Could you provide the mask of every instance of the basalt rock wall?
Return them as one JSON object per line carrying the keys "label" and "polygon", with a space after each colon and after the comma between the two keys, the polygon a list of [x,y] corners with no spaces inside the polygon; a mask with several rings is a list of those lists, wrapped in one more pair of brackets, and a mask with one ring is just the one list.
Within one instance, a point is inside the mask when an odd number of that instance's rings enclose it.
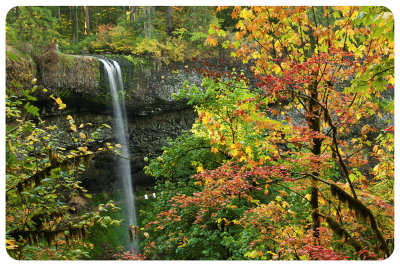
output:
{"label": "basalt rock wall", "polygon": [[[173,63],[166,65],[153,58],[116,55],[69,55],[56,52],[57,57],[48,62],[44,60],[32,63],[29,67],[32,73],[30,77],[37,78],[39,86],[46,89],[46,93],[40,89],[35,92],[41,112],[42,118],[49,124],[56,124],[60,129],[59,136],[64,146],[73,145],[72,140],[65,129],[68,125],[65,116],[71,115],[77,125],[91,123],[96,126],[107,124],[113,127],[112,104],[108,82],[102,64],[96,57],[113,59],[119,63],[122,71],[125,93],[125,100],[128,120],[131,169],[133,181],[136,187],[151,186],[154,182],[153,178],[145,175],[142,170],[145,165],[143,158],[147,156],[151,157],[159,155],[168,138],[174,138],[178,136],[185,130],[189,130],[196,118],[195,112],[184,100],[176,101],[171,97],[171,93],[176,93],[182,88],[185,81],[190,85],[195,84],[200,85],[202,81],[202,71],[206,68],[211,68],[215,71],[231,72],[234,67],[238,72],[243,68],[240,64],[230,60],[224,61],[217,59]],[[83,185],[92,192],[111,191],[119,186],[117,182],[115,156],[106,153],[96,156],[82,178]],[[97,148],[107,142],[115,143],[115,132],[111,129],[104,132],[95,143],[91,143],[92,148]],[[61,98],[68,107],[63,110],[58,110],[51,99],[50,94]],[[25,83],[24,88],[29,87],[29,82]]]}
{"label": "basalt rock wall", "polygon": [[[57,52],[57,59],[55,63],[46,64],[42,63],[37,66],[38,80],[48,90],[48,94],[54,94],[62,98],[69,107],[84,109],[99,113],[108,113],[112,110],[111,106],[112,102],[107,80],[102,64],[97,58],[107,58],[117,61],[121,68],[124,84],[126,109],[130,115],[143,115],[161,113],[171,110],[183,109],[187,108],[186,100],[177,101],[173,99],[171,95],[178,92],[186,81],[190,85],[195,84],[200,85],[203,77],[203,70],[208,69],[214,71],[226,72],[245,70],[242,64],[229,58],[225,60],[212,58],[207,60],[193,60],[189,62],[178,62],[167,65],[151,57],[138,57],[118,55],[68,55]],[[39,97],[45,101],[46,98]]]}

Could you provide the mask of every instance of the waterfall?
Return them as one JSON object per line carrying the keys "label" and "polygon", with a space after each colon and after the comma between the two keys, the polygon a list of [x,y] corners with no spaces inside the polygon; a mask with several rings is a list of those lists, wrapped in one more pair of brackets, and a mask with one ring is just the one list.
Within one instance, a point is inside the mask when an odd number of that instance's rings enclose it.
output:
{"label": "waterfall", "polygon": [[[118,172],[123,188],[123,193],[125,205],[123,209],[126,218],[130,225],[137,225],[136,211],[134,193],[131,177],[131,171],[129,159],[130,154],[129,150],[128,133],[127,119],[125,107],[123,83],[120,66],[116,61],[112,60],[98,59],[103,63],[105,71],[107,75],[111,92],[114,117],[114,124],[117,142],[122,145],[121,152],[121,158],[118,158]],[[138,252],[138,248],[135,240],[134,245],[128,244],[134,253]]]}

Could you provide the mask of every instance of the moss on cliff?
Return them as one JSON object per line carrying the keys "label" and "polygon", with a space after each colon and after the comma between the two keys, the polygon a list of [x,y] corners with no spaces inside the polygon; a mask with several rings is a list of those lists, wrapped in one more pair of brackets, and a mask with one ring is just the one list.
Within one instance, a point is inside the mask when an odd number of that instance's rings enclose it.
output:
{"label": "moss on cliff", "polygon": [[55,63],[41,65],[41,81],[44,86],[49,89],[53,89],[55,93],[59,94],[61,96],[68,96],[69,93],[77,93],[82,95],[89,94],[96,94],[100,83],[100,73],[98,60],[92,57],[71,55],[61,53],[57,53],[57,59]]}
{"label": "moss on cliff", "polygon": [[30,87],[35,74],[35,64],[32,58],[27,54],[25,54],[7,45],[6,50],[6,88],[12,92],[17,95],[21,95],[21,88],[26,88]]}
{"label": "moss on cliff", "polygon": [[[8,79],[22,77],[23,73],[32,73],[37,68],[36,76],[40,85],[48,90],[45,96],[41,90],[37,90],[37,97],[44,105],[49,99],[47,93],[61,98],[69,107],[74,107],[93,110],[95,112],[107,112],[112,111],[110,90],[103,65],[97,58],[90,56],[71,55],[57,52],[55,48],[49,50],[43,54],[33,57],[37,66],[35,69],[33,59],[30,59],[31,65],[25,65],[20,62],[14,68],[15,75]],[[197,69],[205,68],[205,62],[197,60],[172,63],[167,65],[149,55],[136,56],[132,55],[115,55],[109,54],[97,57],[107,58],[117,61],[121,67],[125,94],[125,101],[128,112],[142,115],[158,113],[170,110],[182,109],[187,107],[185,101],[175,101],[170,95],[181,89],[185,81],[194,84],[201,85],[202,75]],[[234,63],[213,59],[209,66],[216,70],[225,72],[230,71],[231,67],[236,67]],[[24,72],[23,67],[31,69]],[[11,72],[11,63],[8,63],[9,67]]]}

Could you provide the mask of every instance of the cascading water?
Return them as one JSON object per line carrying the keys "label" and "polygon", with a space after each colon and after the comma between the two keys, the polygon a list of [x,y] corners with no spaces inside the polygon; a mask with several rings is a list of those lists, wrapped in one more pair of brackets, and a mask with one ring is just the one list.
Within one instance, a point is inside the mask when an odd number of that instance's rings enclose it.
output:
{"label": "cascading water", "polygon": [[[125,107],[123,81],[120,66],[116,61],[112,60],[98,59],[102,62],[109,81],[112,99],[114,116],[114,125],[116,133],[117,142],[122,145],[121,152],[121,158],[118,158],[118,172],[122,182],[125,205],[124,212],[129,224],[137,226],[136,211],[134,193],[131,177],[131,171],[129,159],[130,154],[129,150],[128,135],[127,119]],[[135,241],[132,245],[128,244],[135,254],[139,251]]]}

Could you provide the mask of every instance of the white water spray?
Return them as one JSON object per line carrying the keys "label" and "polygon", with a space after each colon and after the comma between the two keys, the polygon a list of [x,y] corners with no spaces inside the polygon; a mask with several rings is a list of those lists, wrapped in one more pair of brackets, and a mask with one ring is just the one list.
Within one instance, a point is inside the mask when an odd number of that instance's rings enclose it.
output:
{"label": "white water spray", "polygon": [[[103,63],[109,82],[111,92],[114,116],[114,126],[115,126],[117,142],[122,145],[121,152],[122,158],[118,158],[118,171],[123,188],[125,205],[124,212],[129,224],[137,226],[135,200],[131,177],[131,171],[129,159],[130,154],[129,149],[128,134],[127,119],[125,107],[123,81],[119,64],[113,60],[98,59]],[[134,253],[138,252],[136,241],[130,246]]]}

